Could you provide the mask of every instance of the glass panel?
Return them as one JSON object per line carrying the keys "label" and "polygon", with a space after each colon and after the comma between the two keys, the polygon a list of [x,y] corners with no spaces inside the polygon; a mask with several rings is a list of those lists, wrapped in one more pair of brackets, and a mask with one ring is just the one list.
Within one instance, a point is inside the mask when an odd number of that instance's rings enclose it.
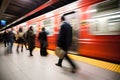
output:
{"label": "glass panel", "polygon": [[90,25],[90,29],[89,29],[91,34],[94,35],[120,35],[120,11],[119,4],[119,0],[109,0],[102,2],[98,4],[93,5],[90,9],[91,10],[96,10],[95,12],[91,13],[91,18],[88,20],[86,21],[88,21]]}
{"label": "glass panel", "polygon": [[50,18],[45,20],[44,19],[42,27],[45,27],[46,31],[49,33],[48,36],[52,36],[54,33],[54,25],[53,27],[54,22],[54,18]]}

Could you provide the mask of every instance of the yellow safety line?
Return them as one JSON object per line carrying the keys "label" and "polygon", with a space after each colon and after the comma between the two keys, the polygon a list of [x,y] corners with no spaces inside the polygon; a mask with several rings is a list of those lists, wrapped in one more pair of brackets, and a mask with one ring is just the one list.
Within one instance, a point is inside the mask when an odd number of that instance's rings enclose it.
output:
{"label": "yellow safety line", "polygon": [[103,68],[108,70],[112,70],[111,71],[120,73],[120,65],[118,64],[116,64],[108,62],[98,60],[84,57],[80,56],[72,55],[68,55],[71,56],[72,59],[76,60],[90,64],[95,66]]}
{"label": "yellow safety line", "polygon": [[[75,60],[86,63],[99,67],[104,69],[111,70],[111,71],[120,73],[120,65],[118,64],[116,64],[108,62],[95,59],[85,57],[81,56],[73,55],[69,54],[70,57]],[[48,53],[54,55],[55,55],[54,52],[55,51],[49,50],[48,49]]]}

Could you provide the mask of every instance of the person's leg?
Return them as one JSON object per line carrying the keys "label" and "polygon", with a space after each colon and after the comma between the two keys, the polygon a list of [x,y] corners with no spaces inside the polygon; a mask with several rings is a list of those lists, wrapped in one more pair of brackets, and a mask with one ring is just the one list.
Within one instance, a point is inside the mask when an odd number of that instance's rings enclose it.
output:
{"label": "person's leg", "polygon": [[44,55],[44,51],[43,44],[41,44],[40,55],[43,56]]}
{"label": "person's leg", "polygon": [[27,51],[28,49],[27,44],[25,42],[24,45],[26,49]]}
{"label": "person's leg", "polygon": [[13,42],[10,42],[10,54],[12,52]]}
{"label": "person's leg", "polygon": [[6,40],[4,40],[4,44],[5,48],[7,45],[6,44]]}
{"label": "person's leg", "polygon": [[34,50],[30,48],[29,50],[30,52],[30,56],[33,56],[32,51]]}
{"label": "person's leg", "polygon": [[10,42],[7,42],[7,51],[9,54],[10,50]]}
{"label": "person's leg", "polygon": [[70,72],[74,73],[75,73],[75,72],[77,68],[74,62],[70,59],[68,55],[66,53],[65,58],[68,62],[69,62],[72,67],[72,71]]}
{"label": "person's leg", "polygon": [[42,55],[42,46],[40,49],[40,55]]}
{"label": "person's leg", "polygon": [[9,43],[10,42],[6,41],[7,47],[9,47]]}
{"label": "person's leg", "polygon": [[47,48],[45,48],[45,56],[47,56],[48,55]]}
{"label": "person's leg", "polygon": [[74,63],[69,57],[67,54],[65,56],[66,60],[70,63],[73,68],[77,68],[76,67]]}
{"label": "person's leg", "polygon": [[62,61],[64,60],[59,58],[58,61],[59,62],[54,65],[61,67],[62,67]]}
{"label": "person's leg", "polygon": [[19,46],[20,44],[18,42],[17,46],[17,50],[16,48],[17,53],[19,53]]}
{"label": "person's leg", "polygon": [[23,44],[21,44],[21,52],[23,52]]}
{"label": "person's leg", "polygon": [[47,56],[48,52],[47,54],[46,48],[42,48],[43,52],[42,51],[43,55],[43,56]]}
{"label": "person's leg", "polygon": [[28,50],[27,43],[26,39],[23,40],[23,45],[25,46],[26,50]]}

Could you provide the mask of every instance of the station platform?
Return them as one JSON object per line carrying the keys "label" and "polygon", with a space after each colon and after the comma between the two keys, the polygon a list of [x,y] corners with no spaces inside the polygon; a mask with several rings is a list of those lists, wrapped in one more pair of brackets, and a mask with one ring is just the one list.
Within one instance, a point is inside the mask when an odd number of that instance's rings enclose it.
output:
{"label": "station platform", "polygon": [[65,60],[63,62],[63,66],[62,68],[57,66],[55,66],[56,61],[57,63],[58,57],[54,55],[54,51],[48,50],[49,55],[46,57],[39,56],[41,55],[39,50],[41,49],[37,48],[33,51],[33,57],[29,56],[29,51],[24,48],[23,52],[20,52],[19,55],[16,51],[16,44],[14,44],[13,48],[13,52],[11,53],[7,53],[7,48],[2,44],[0,44],[0,80],[120,80],[120,66],[119,64],[115,64],[103,61],[93,59],[85,57],[73,55],[69,55],[74,61],[77,64],[78,68],[77,72],[75,73],[71,73],[70,71],[70,67],[69,63]]}

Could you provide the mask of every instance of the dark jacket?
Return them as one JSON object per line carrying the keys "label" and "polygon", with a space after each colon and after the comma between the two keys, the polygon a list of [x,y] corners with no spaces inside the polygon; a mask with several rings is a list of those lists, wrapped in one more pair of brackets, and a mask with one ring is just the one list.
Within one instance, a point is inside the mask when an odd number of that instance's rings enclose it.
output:
{"label": "dark jacket", "polygon": [[48,46],[47,37],[48,33],[45,31],[43,31],[39,33],[38,39],[42,47],[43,44],[45,48],[46,47]]}
{"label": "dark jacket", "polygon": [[45,41],[47,41],[47,32],[45,31],[43,31],[39,33],[38,39],[40,42]]}
{"label": "dark jacket", "polygon": [[72,28],[70,24],[66,22],[63,22],[61,26],[61,27],[58,37],[57,46],[58,46],[64,50],[67,51],[71,45],[72,41]]}
{"label": "dark jacket", "polygon": [[32,30],[28,30],[26,34],[27,42],[30,49],[34,49],[35,47],[35,35],[33,31]]}
{"label": "dark jacket", "polygon": [[15,33],[14,35],[13,31],[9,31],[8,34],[9,38],[8,39],[9,42],[14,42],[15,38]]}
{"label": "dark jacket", "polygon": [[5,31],[3,34],[4,41],[8,42],[9,40],[9,33]]}

